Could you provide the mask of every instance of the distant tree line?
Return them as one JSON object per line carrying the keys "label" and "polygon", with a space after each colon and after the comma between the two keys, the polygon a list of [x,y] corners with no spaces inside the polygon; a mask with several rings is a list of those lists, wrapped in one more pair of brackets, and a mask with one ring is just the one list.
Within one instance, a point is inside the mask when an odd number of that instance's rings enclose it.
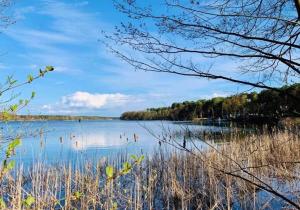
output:
{"label": "distant tree line", "polygon": [[[118,119],[116,118],[110,117],[92,116],[79,116],[61,115],[10,115],[10,120],[15,121],[46,121],[64,120],[69,121],[92,120],[107,120]],[[0,121],[3,121],[4,119],[3,114],[1,114],[0,117]]]}
{"label": "distant tree line", "polygon": [[215,97],[209,100],[187,101],[180,103],[173,103],[170,107],[154,108],[150,108],[144,111],[125,112],[121,115],[121,119],[126,120],[179,120],[184,121],[193,120],[199,118],[206,118],[215,119],[219,118],[226,119],[236,119],[259,118],[274,118],[279,119],[283,117],[300,116],[300,103],[299,99],[300,95],[300,83],[289,86],[285,86],[281,88],[282,92],[271,90],[264,90],[259,93],[255,92],[247,93],[243,93],[227,97]]}

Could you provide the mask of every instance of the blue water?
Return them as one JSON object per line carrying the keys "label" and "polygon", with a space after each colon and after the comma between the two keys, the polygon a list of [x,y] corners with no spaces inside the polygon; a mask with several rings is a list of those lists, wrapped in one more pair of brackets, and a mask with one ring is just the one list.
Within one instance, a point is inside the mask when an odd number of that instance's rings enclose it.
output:
{"label": "blue water", "polygon": [[[21,136],[22,143],[17,149],[12,159],[15,159],[18,165],[22,165],[26,168],[30,168],[31,164],[39,162],[47,165],[56,164],[80,164],[86,162],[98,161],[104,158],[108,158],[113,159],[121,155],[144,154],[152,156],[153,152],[159,149],[174,149],[174,147],[165,145],[160,145],[157,138],[161,138],[166,134],[170,134],[188,129],[192,131],[228,131],[229,127],[205,125],[193,125],[186,123],[182,123],[166,121],[132,121],[110,120],[102,120],[100,121],[41,121],[0,123],[1,134],[0,139],[2,141],[0,149],[1,158],[5,157],[5,147],[8,143],[7,138]],[[257,198],[258,207],[262,203],[270,200],[271,195],[263,191],[258,191]],[[283,201],[274,199],[268,204],[275,209],[283,206]],[[205,149],[206,144],[197,138],[196,147]],[[174,136],[172,140],[176,141],[180,144],[183,137],[178,137]],[[234,204],[234,209],[242,209],[238,200]],[[280,187],[278,183],[274,182],[274,187]],[[187,145],[194,146],[194,144],[187,143]],[[283,185],[282,190],[286,186]]]}
{"label": "blue water", "polygon": [[[22,141],[22,145],[18,147],[14,157],[18,163],[29,165],[35,162],[52,163],[75,162],[81,160],[97,160],[103,157],[110,157],[121,153],[134,154],[149,154],[161,147],[158,141],[154,136],[159,137],[166,133],[170,133],[188,128],[192,130],[195,129],[200,130],[211,129],[216,130],[220,128],[213,126],[201,126],[176,123],[168,121],[132,121],[110,120],[103,120],[99,121],[40,121],[0,123],[2,137],[2,141],[9,137],[21,136]],[[1,147],[3,153],[5,147]]]}

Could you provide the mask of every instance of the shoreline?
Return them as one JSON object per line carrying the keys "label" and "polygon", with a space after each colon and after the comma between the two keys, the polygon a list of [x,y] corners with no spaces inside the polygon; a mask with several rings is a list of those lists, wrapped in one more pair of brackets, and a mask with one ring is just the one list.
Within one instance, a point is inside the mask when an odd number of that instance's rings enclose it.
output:
{"label": "shoreline", "polygon": [[10,117],[12,118],[8,120],[6,120],[0,119],[1,122],[8,121],[14,121],[18,122],[27,121],[88,121],[107,120],[117,120],[121,118],[117,117],[111,117],[93,116],[77,116],[59,115],[15,115]]}

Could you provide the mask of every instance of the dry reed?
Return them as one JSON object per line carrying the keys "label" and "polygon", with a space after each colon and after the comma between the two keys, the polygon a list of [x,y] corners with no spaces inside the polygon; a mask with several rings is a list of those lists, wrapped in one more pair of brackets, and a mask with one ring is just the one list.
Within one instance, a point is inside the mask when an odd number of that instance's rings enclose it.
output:
{"label": "dry reed", "polygon": [[4,199],[8,209],[25,209],[23,200],[30,196],[34,197],[34,201],[30,208],[35,209],[177,209],[260,209],[297,208],[272,191],[273,190],[300,206],[299,178],[300,150],[299,134],[288,131],[281,131],[270,134],[248,136],[242,140],[237,139],[218,145],[209,143],[206,150],[189,149],[185,152],[173,149],[166,151],[161,148],[154,154],[146,158],[141,165],[136,166],[127,174],[108,182],[105,172],[105,168],[110,162],[118,169],[126,161],[131,161],[124,156],[115,160],[100,160],[97,164],[87,163],[78,167],[69,165],[47,166],[40,164],[34,164],[30,170],[25,170],[20,167],[2,180],[0,194]]}

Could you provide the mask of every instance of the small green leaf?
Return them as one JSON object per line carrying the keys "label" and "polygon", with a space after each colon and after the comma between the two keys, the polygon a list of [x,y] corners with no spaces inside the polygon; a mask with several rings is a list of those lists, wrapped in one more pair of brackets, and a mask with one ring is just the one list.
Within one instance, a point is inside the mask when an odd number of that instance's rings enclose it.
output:
{"label": "small green leaf", "polygon": [[143,155],[142,155],[139,157],[138,157],[135,155],[131,155],[131,158],[137,163],[135,164],[139,164],[144,160],[145,156]]}
{"label": "small green leaf", "polygon": [[5,109],[2,113],[3,120],[5,121],[9,121],[12,117],[10,113],[6,110]]}
{"label": "small green leaf", "polygon": [[112,206],[111,210],[117,210],[118,209],[118,205],[117,202],[114,202]]}
{"label": "small green leaf", "polygon": [[24,200],[23,201],[23,205],[28,208],[29,208],[34,204],[35,200],[36,199],[32,196],[30,195]]}
{"label": "small green leaf", "polygon": [[39,76],[43,77],[45,73],[45,72],[40,69],[39,72]]}
{"label": "small green leaf", "polygon": [[7,170],[12,170],[15,166],[15,161],[13,160],[14,161],[10,161],[7,165]]}
{"label": "small green leaf", "polygon": [[143,155],[139,157],[137,161],[137,164],[142,164],[140,163],[144,160],[145,156]]}
{"label": "small green leaf", "polygon": [[131,157],[133,160],[137,160],[137,156],[135,155],[131,155]]}
{"label": "small green leaf", "polygon": [[35,96],[37,94],[33,91],[31,95],[31,99],[33,99]]}
{"label": "small green leaf", "polygon": [[32,75],[28,75],[27,78],[28,83],[31,83],[34,79]]}
{"label": "small green leaf", "polygon": [[107,166],[106,169],[106,174],[109,179],[113,178],[114,172],[114,168],[111,166]]}
{"label": "small green leaf", "polygon": [[75,191],[73,195],[75,200],[79,200],[83,195],[83,193],[78,191],[76,191],[76,193]]}
{"label": "small green leaf", "polygon": [[11,142],[10,143],[8,146],[7,150],[6,151],[6,157],[9,158],[12,154],[12,153],[17,146],[21,144],[21,140],[18,138],[17,138]]}
{"label": "small green leaf", "polygon": [[44,70],[49,71],[54,71],[54,67],[52,66],[46,66],[46,69]]}
{"label": "small green leaf", "polygon": [[123,167],[121,173],[124,174],[124,175],[129,173],[132,167],[130,163],[129,162],[125,162],[124,164],[123,162]]}
{"label": "small green leaf", "polygon": [[5,202],[2,196],[0,199],[0,209],[7,209],[6,203]]}
{"label": "small green leaf", "polygon": [[10,85],[12,85],[16,83],[18,81],[16,80],[12,80],[8,83],[10,83]]}
{"label": "small green leaf", "polygon": [[13,112],[16,112],[18,108],[18,104],[15,104],[10,106],[10,110]]}
{"label": "small green leaf", "polygon": [[4,160],[3,163],[3,170],[2,171],[5,175],[7,173],[15,167],[15,161],[11,161],[9,162],[6,160]]}
{"label": "small green leaf", "polygon": [[21,144],[21,139],[19,138],[14,139],[12,142],[11,141],[8,147],[14,149]]}
{"label": "small green leaf", "polygon": [[12,85],[16,83],[18,81],[14,79],[13,76],[8,76],[7,79],[7,83],[10,85]]}

